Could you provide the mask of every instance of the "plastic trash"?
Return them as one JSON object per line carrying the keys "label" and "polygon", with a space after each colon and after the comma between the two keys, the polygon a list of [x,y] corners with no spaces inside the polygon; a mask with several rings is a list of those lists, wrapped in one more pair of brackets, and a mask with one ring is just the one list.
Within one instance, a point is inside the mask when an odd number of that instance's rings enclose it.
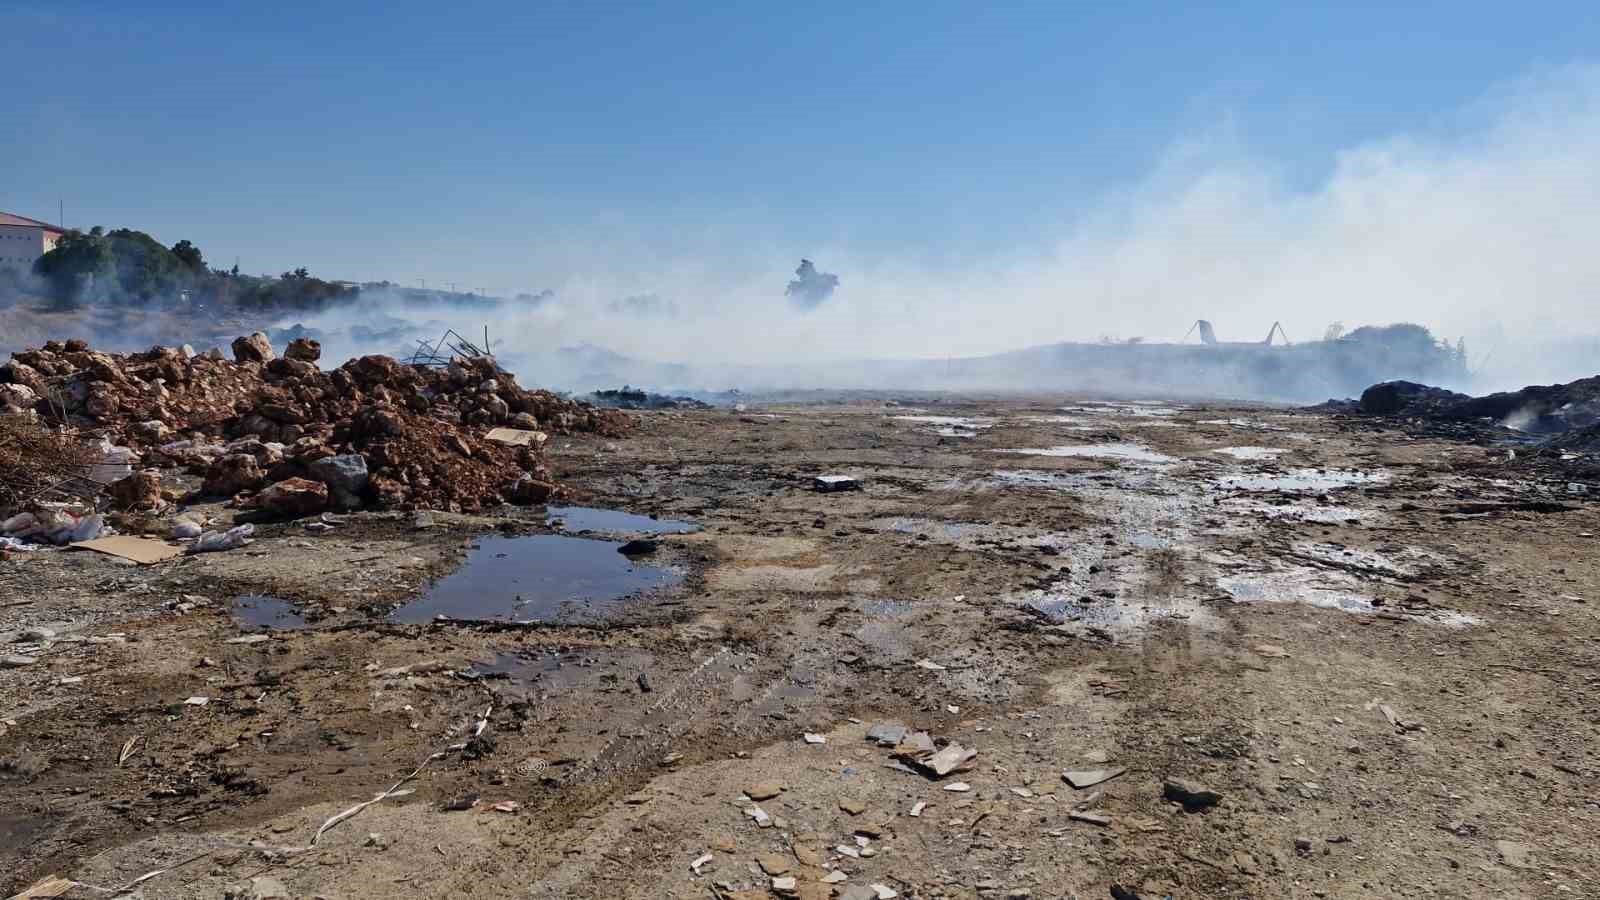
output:
{"label": "plastic trash", "polygon": [[37,521],[32,513],[24,512],[12,516],[0,522],[0,532],[9,535],[14,535],[28,530],[36,525]]}
{"label": "plastic trash", "polygon": [[102,455],[101,462],[90,467],[89,478],[102,484],[108,484],[130,476],[133,472],[133,464],[140,460],[139,454],[130,448],[115,445],[108,439],[103,438],[97,448]]}
{"label": "plastic trash", "polygon": [[171,532],[172,537],[183,539],[198,538],[204,531],[200,524],[190,519],[180,518],[174,522]]}
{"label": "plastic trash", "polygon": [[96,539],[106,533],[104,517],[98,514],[80,518],[68,532],[63,543],[74,543]]}
{"label": "plastic trash", "polygon": [[33,551],[39,549],[38,545],[31,544],[17,538],[5,536],[0,536],[0,551],[7,551],[24,552]]}
{"label": "plastic trash", "polygon": [[191,548],[190,553],[213,552],[232,550],[250,543],[250,539],[254,532],[254,526],[248,523],[230,529],[225,532],[210,531],[203,533]]}

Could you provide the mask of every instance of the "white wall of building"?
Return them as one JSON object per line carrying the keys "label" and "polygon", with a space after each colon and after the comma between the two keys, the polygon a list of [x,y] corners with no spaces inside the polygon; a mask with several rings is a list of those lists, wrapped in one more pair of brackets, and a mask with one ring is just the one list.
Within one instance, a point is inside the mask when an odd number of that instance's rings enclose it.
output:
{"label": "white wall of building", "polygon": [[37,226],[0,225],[0,269],[11,268],[23,273],[31,272],[34,261],[54,247],[59,236],[56,232]]}

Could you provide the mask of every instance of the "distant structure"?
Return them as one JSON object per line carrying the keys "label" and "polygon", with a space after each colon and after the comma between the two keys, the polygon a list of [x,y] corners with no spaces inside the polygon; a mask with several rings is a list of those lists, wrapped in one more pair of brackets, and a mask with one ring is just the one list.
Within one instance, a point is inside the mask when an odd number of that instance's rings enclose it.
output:
{"label": "distant structure", "polygon": [[1211,322],[1201,319],[1196,321],[1185,335],[1185,340],[1198,329],[1202,344],[1209,346],[1274,346],[1273,342],[1274,336],[1281,338],[1283,346],[1287,346],[1291,343],[1279,322],[1274,322],[1265,339],[1259,342],[1227,342],[1218,340]]}
{"label": "distant structure", "polygon": [[34,263],[38,258],[54,248],[57,242],[64,234],[64,230],[45,222],[0,211],[0,268],[11,268],[23,273],[30,272]]}

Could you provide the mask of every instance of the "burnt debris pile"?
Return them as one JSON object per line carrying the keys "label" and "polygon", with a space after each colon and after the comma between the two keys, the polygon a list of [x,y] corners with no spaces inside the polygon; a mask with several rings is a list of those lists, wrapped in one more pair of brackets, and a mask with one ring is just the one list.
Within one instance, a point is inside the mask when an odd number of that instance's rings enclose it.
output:
{"label": "burnt debris pile", "polygon": [[1361,413],[1446,422],[1478,423],[1500,426],[1531,435],[1562,435],[1600,425],[1600,375],[1563,384],[1529,386],[1517,391],[1502,392],[1476,397],[1412,382],[1396,381],[1373,385],[1362,394],[1358,406]]}
{"label": "burnt debris pile", "polygon": [[138,484],[113,484],[109,493],[133,506],[160,501],[159,476],[149,469],[175,465],[204,476],[203,493],[231,497],[270,513],[303,515],[329,508],[377,507],[473,510],[501,502],[540,503],[560,493],[545,463],[542,445],[549,434],[621,435],[632,421],[624,413],[594,408],[547,391],[524,389],[488,355],[457,358],[436,366],[410,365],[385,356],[363,356],[328,372],[319,368],[320,345],[306,338],[290,341],[282,357],[260,332],[232,342],[232,360],[216,349],[198,355],[186,348],[158,347],[144,353],[114,354],[95,351],[82,341],[53,342],[15,354],[0,370],[0,412],[18,413],[129,449],[142,467],[127,476]]}

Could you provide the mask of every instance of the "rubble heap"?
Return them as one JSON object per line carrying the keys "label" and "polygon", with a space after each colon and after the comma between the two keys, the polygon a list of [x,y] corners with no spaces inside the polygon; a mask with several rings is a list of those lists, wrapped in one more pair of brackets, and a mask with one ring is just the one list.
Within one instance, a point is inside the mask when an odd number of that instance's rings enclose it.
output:
{"label": "rubble heap", "polygon": [[[523,389],[488,356],[454,359],[446,366],[411,366],[384,356],[364,356],[325,373],[317,366],[321,348],[314,339],[295,339],[280,358],[260,332],[234,341],[232,361],[216,349],[200,355],[187,348],[158,347],[144,353],[121,355],[94,351],[83,341],[52,342],[17,354],[0,369],[0,410],[21,411],[68,423],[136,450],[146,463],[176,464],[205,475],[204,494],[240,497],[270,512],[291,515],[364,505],[472,510],[500,502],[542,502],[556,492],[540,450],[547,433],[619,436],[631,423],[626,414],[593,408],[547,391]],[[493,440],[486,436],[495,428],[517,430]],[[148,489],[123,493],[148,497]]]}
{"label": "rubble heap", "polygon": [[1412,382],[1398,381],[1376,384],[1364,391],[1359,403],[1359,411],[1368,414],[1460,422],[1483,420],[1534,434],[1559,434],[1600,424],[1600,375],[1563,384],[1529,386],[1517,391],[1496,393],[1477,397]]}

